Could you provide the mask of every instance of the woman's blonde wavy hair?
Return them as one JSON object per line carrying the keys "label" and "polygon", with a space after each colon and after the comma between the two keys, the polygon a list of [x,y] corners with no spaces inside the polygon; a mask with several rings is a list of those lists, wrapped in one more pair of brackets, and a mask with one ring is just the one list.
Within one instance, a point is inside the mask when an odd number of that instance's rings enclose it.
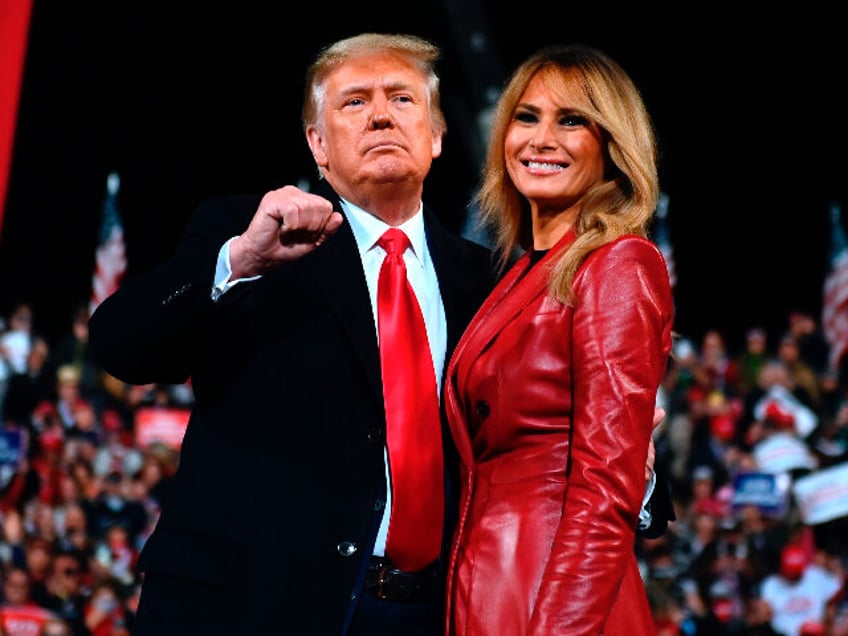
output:
{"label": "woman's blonde wavy hair", "polygon": [[591,251],[625,234],[647,235],[649,223],[654,213],[659,193],[656,140],[652,122],[637,88],[623,68],[603,52],[585,45],[558,45],[542,49],[523,62],[510,77],[499,99],[493,119],[488,151],[480,187],[474,199],[479,206],[482,225],[491,228],[504,268],[517,248],[528,249],[532,246],[532,232],[529,205],[516,188],[506,169],[504,141],[519,100],[533,77],[540,74],[548,86],[558,93],[569,97],[569,106],[598,125],[602,131],[605,147],[606,174],[603,182],[592,188],[585,197],[575,226],[576,240],[551,268],[551,293],[562,302],[573,305],[573,280],[579,266]]}

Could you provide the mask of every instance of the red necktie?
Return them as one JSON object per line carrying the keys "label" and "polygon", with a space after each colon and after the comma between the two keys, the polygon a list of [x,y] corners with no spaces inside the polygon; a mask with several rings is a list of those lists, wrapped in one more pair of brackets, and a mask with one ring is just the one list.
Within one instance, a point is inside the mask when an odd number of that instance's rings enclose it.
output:
{"label": "red necktie", "polygon": [[387,422],[387,441],[392,489],[392,507],[387,539],[386,554],[399,569],[410,571],[419,570],[434,561],[440,553],[444,507],[442,446],[439,408],[435,374],[423,317],[414,293],[407,279],[403,253],[409,245],[409,238],[398,228],[390,228],[377,242],[387,253],[380,270],[378,286],[378,324],[384,398]]}

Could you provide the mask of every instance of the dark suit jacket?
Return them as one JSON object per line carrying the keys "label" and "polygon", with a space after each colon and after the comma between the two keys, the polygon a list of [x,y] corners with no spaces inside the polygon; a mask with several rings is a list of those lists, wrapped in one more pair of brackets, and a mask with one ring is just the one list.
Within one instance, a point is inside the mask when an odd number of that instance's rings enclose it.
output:
{"label": "dark suit jacket", "polygon": [[[385,424],[375,326],[365,280],[352,232],[346,223],[320,248],[298,261],[283,264],[257,281],[240,284],[214,303],[210,296],[217,254],[223,242],[245,229],[260,201],[258,195],[213,199],[198,207],[173,257],[159,267],[129,280],[97,309],[91,321],[91,343],[104,370],[129,383],[179,383],[190,377],[196,401],[182,446],[178,472],[154,533],[146,542],[138,563],[141,571],[178,576],[176,613],[211,618],[221,633],[248,634],[284,633],[286,623],[310,626],[298,633],[339,634],[356,600],[386,495],[383,452]],[[460,335],[493,283],[490,251],[446,231],[425,208],[426,232],[447,316],[449,356]],[[198,582],[226,592],[223,603],[199,594]],[[321,193],[338,204],[338,197],[325,186]]]}

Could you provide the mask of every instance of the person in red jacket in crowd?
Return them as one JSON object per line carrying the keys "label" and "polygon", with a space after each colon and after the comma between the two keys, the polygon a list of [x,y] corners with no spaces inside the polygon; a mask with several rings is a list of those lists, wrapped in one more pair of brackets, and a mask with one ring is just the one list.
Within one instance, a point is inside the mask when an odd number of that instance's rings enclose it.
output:
{"label": "person in red jacket in crowd", "polygon": [[0,633],[4,636],[40,636],[48,622],[57,619],[57,615],[35,603],[31,597],[31,582],[28,572],[24,568],[12,566],[5,572],[3,584],[3,600],[0,604]]}

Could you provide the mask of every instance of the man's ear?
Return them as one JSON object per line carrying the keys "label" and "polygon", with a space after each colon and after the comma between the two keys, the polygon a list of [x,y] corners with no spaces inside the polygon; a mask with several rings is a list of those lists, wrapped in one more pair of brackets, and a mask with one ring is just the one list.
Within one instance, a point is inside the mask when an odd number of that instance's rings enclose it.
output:
{"label": "man's ear", "polygon": [[441,155],[442,149],[442,143],[443,133],[435,130],[433,130],[432,149],[431,153],[433,158],[437,158]]}
{"label": "man's ear", "polygon": [[306,131],[306,135],[307,141],[316,164],[321,168],[325,168],[328,164],[328,160],[324,144],[324,140],[320,130],[315,126],[309,126]]}

